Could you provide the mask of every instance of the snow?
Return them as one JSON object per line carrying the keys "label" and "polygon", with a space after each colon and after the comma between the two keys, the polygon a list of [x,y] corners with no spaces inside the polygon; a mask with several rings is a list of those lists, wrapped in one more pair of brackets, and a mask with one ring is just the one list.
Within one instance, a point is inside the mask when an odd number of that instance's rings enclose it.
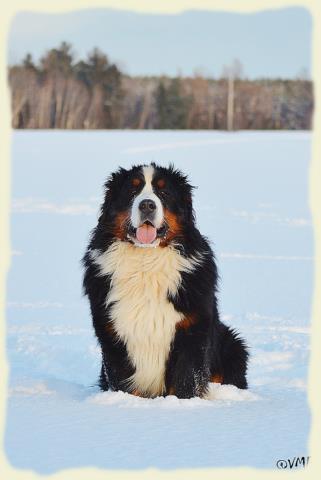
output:
{"label": "snow", "polygon": [[[5,439],[5,448],[9,461],[16,467],[46,474],[73,467],[94,466],[102,468],[135,469],[153,467],[164,469],[203,467],[247,466],[274,469],[278,459],[307,455],[310,418],[306,389],[310,338],[310,313],[313,279],[313,234],[308,199],[308,172],[310,159],[311,135],[307,132],[226,132],[33,131],[20,131],[13,134],[12,165],[11,266],[8,276],[7,307],[7,347],[10,372]],[[152,161],[167,164],[171,162],[188,174],[195,189],[195,207],[199,228],[211,241],[216,254],[221,279],[219,296],[222,319],[240,331],[250,345],[249,391],[242,391],[231,385],[212,385],[207,399],[182,400],[175,397],[144,399],[121,392],[100,392],[96,385],[99,369],[99,349],[93,334],[87,301],[81,295],[81,259],[91,230],[96,222],[105,177],[117,167]]]}
{"label": "snow", "polygon": [[99,404],[110,405],[116,404],[120,407],[124,407],[131,408],[135,407],[160,408],[176,408],[213,407],[218,407],[219,405],[218,401],[232,401],[232,402],[257,400],[258,396],[247,390],[241,390],[232,385],[211,384],[209,390],[208,394],[206,399],[195,398],[191,399],[179,399],[175,396],[172,395],[167,397],[158,397],[155,399],[149,399],[133,396],[127,393],[121,392],[101,392],[88,398],[90,402]]}

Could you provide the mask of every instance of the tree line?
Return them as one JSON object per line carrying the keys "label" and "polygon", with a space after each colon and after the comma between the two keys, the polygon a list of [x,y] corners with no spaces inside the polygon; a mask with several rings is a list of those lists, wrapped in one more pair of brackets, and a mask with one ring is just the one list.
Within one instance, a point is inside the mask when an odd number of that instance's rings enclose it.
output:
{"label": "tree line", "polygon": [[169,129],[310,129],[312,125],[313,101],[313,86],[311,81],[303,77],[289,80],[279,79],[267,79],[251,80],[244,78],[239,68],[227,69],[220,79],[208,78],[200,74],[188,77],[179,76],[175,78],[164,76],[134,77],[123,73],[117,65],[111,62],[105,53],[94,47],[85,60],[75,61],[70,44],[63,42],[59,47],[49,50],[36,64],[28,53],[21,63],[9,67],[8,78],[11,92],[12,128],[49,129]]}

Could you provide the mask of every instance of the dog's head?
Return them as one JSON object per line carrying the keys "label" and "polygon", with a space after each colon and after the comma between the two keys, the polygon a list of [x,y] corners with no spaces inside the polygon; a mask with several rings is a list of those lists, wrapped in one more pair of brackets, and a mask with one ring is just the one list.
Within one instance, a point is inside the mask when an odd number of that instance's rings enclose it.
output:
{"label": "dog's head", "polygon": [[129,170],[121,168],[110,176],[105,185],[106,189],[105,200],[101,210],[100,223],[101,228],[106,229],[114,237],[123,241],[127,241],[141,247],[165,246],[183,236],[185,230],[194,223],[192,204],[192,187],[188,182],[186,176],[172,166],[165,168],[152,163],[151,165],[145,165],[135,166]]}

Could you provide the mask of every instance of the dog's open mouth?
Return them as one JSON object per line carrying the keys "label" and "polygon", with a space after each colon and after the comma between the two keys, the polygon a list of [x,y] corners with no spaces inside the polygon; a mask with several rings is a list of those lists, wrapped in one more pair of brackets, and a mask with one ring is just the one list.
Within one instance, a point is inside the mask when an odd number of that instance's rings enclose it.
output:
{"label": "dog's open mouth", "polygon": [[156,239],[157,235],[157,230],[150,222],[146,222],[136,229],[136,238],[140,243],[145,244],[150,244]]}
{"label": "dog's open mouth", "polygon": [[156,240],[165,237],[167,229],[165,225],[157,229],[150,221],[146,221],[137,228],[130,228],[129,235],[134,242],[145,246],[154,245]]}

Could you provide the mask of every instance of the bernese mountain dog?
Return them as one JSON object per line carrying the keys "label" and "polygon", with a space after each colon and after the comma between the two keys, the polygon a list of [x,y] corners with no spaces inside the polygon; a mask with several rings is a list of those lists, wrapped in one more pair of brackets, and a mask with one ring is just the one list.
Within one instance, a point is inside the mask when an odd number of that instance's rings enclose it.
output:
{"label": "bernese mountain dog", "polygon": [[192,188],[186,176],[172,166],[166,167],[153,164],[135,166],[128,170],[120,168],[109,177],[105,185],[105,195],[97,225],[93,231],[83,262],[85,270],[84,279],[84,292],[89,298],[94,328],[101,347],[102,363],[99,384],[102,390],[124,391],[135,395],[152,398],[158,396],[175,395],[179,398],[206,397],[210,381],[233,385],[242,389],[247,388],[246,374],[248,354],[245,343],[235,331],[220,321],[217,303],[217,283],[218,275],[213,252],[207,240],[196,227],[192,202]]}

